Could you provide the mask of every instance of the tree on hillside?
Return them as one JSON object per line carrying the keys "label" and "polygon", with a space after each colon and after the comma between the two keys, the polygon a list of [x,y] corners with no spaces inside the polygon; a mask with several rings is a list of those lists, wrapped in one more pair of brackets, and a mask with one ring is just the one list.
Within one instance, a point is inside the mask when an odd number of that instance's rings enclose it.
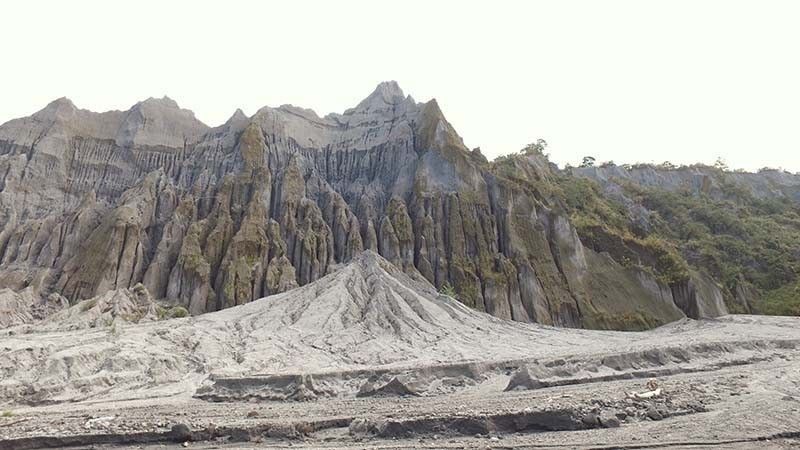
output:
{"label": "tree on hillside", "polygon": [[672,163],[669,161],[664,161],[659,167],[659,168],[667,170],[672,170],[676,169],[676,166]]}
{"label": "tree on hillside", "polygon": [[544,139],[538,138],[535,143],[528,144],[524,149],[520,151],[521,154],[528,155],[532,155],[537,154],[547,156],[544,151],[547,147],[547,143]]}
{"label": "tree on hillside", "polygon": [[580,166],[582,168],[592,167],[595,165],[596,159],[595,157],[591,156],[584,156],[582,162]]}
{"label": "tree on hillside", "polygon": [[727,171],[729,168],[727,164],[723,158],[722,157],[718,157],[714,164],[714,167],[718,169],[723,171]]}

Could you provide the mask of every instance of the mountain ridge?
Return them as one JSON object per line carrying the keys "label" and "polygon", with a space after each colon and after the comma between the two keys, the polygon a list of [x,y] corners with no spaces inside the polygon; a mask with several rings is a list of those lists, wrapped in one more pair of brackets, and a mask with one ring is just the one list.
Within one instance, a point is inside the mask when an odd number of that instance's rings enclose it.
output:
{"label": "mountain ridge", "polygon": [[47,126],[28,117],[0,125],[0,260],[1,286],[19,290],[32,287],[43,296],[55,291],[74,301],[142,283],[154,297],[185,306],[193,314],[219,310],[312,282],[364,250],[374,250],[399,268],[420,274],[439,289],[455,286],[455,294],[467,305],[502,318],[565,326],[638,329],[651,327],[686,316],[709,317],[727,312],[715,280],[696,272],[674,285],[641,267],[626,265],[584,246],[561,200],[540,190],[542,182],[563,176],[539,154],[515,155],[512,165],[487,161],[478,151],[469,151],[434,100],[418,104],[394,82],[383,83],[354,108],[320,118],[316,113],[292,106],[264,107],[249,118],[238,109],[225,124],[210,129],[169,98],[145,100],[127,111],[86,114],[60,100],[69,120]]}

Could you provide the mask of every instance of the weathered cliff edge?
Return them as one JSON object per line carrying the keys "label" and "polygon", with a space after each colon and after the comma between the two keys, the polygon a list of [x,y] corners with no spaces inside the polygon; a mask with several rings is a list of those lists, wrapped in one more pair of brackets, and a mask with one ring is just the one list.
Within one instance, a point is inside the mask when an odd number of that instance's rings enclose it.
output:
{"label": "weathered cliff edge", "polygon": [[461,302],[501,318],[561,326],[634,329],[648,328],[684,317],[712,317],[727,313],[719,290],[712,279],[695,272],[687,281],[669,286],[641,267],[623,267],[608,256],[584,247],[559,202],[531,189],[531,182],[551,176],[554,169],[537,155],[515,157],[516,179],[503,176],[478,152],[467,149],[434,100],[419,104],[392,82],[383,83],[355,108],[322,117],[296,106],[264,107],[249,118],[238,110],[225,124],[211,129],[167,97],[140,102],[127,111],[96,113],[79,109],[66,99],[58,99],[34,115],[0,125],[0,285],[18,292],[30,287],[39,298],[55,292],[73,302],[142,283],[154,298],[181,305],[194,314],[215,311],[310,283],[364,250],[373,250],[401,269],[421,275],[439,289],[452,285]]}

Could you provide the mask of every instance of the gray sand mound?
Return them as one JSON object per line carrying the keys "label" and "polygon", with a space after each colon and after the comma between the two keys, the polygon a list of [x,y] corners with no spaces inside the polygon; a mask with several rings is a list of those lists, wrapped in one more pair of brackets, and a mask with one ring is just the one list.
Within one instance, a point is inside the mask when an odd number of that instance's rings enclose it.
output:
{"label": "gray sand mound", "polygon": [[[506,378],[497,389],[502,391],[513,371],[524,366],[535,372],[539,361],[555,360],[543,375],[550,377],[575,377],[610,374],[630,369],[638,360],[621,360],[617,366],[595,361],[599,355],[638,354],[659,346],[686,347],[689,361],[708,351],[723,359],[740,351],[743,342],[764,341],[766,348],[774,348],[776,340],[800,340],[799,319],[741,316],[701,322],[683,321],[648,332],[632,333],[563,329],[500,320],[471,309],[440,293],[427,283],[410,277],[374,253],[367,251],[337,271],[306,286],[237,307],[196,317],[147,322],[153,313],[146,301],[120,302],[121,297],[99,300],[89,308],[80,304],[35,325],[0,330],[0,402],[40,403],[92,399],[122,399],[172,395],[194,395],[199,389],[213,399],[244,395],[242,389],[269,390],[262,398],[308,400],[323,395],[356,395],[370,377],[395,396],[400,386],[390,384],[397,376],[403,387],[435,392],[455,387],[464,388],[482,383],[500,372]],[[133,315],[137,316],[136,324],[112,320],[115,326],[103,326],[109,318]],[[728,347],[700,347],[700,343],[721,342]],[[228,386],[226,393],[214,392],[216,384]],[[559,370],[558,358],[565,358],[564,370]]]}

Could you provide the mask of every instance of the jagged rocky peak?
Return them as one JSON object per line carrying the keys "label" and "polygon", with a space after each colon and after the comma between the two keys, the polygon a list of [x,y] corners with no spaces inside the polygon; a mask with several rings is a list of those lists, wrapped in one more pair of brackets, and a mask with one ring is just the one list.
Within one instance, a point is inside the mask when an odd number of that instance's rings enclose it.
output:
{"label": "jagged rocky peak", "polygon": [[379,93],[386,99],[403,98],[404,94],[396,80],[390,80],[379,83],[374,92]]}
{"label": "jagged rocky peak", "polygon": [[416,103],[410,95],[406,97],[396,81],[387,81],[379,84],[370,95],[365,98],[356,106],[346,110],[343,114],[331,113],[325,117],[345,127],[361,126],[375,121],[384,122],[404,119],[413,120],[419,112],[421,105]]}
{"label": "jagged rocky peak", "polygon": [[237,108],[233,114],[226,122],[228,124],[244,121],[245,121],[249,119],[247,115],[239,108]]}
{"label": "jagged rocky peak", "polygon": [[[28,117],[0,127],[0,263],[0,286],[17,290],[31,285],[43,296],[54,292],[75,301],[142,283],[156,299],[169,299],[197,315],[241,304],[313,282],[365,250],[375,251],[408,274],[418,273],[438,289],[454,285],[457,297],[465,304],[503,318],[568,326],[617,326],[600,320],[602,313],[647,312],[647,318],[624,327],[658,324],[684,316],[701,290],[681,289],[679,299],[653,276],[610,263],[583,246],[567,216],[520,184],[498,175],[489,162],[469,152],[435,100],[418,104],[393,81],[382,83],[352,110],[320,118],[315,112],[293,106],[263,107],[250,118],[238,109],[224,125],[210,129],[170,98],[142,100],[127,111],[95,113],[78,109],[64,127]],[[51,113],[70,113],[70,104],[60,100],[51,105]],[[534,172],[522,159],[516,175]]]}
{"label": "jagged rocky peak", "polygon": [[320,118],[314,110],[289,105],[274,107],[266,106],[257,111],[251,120],[260,124],[265,133],[292,140],[302,147],[319,149],[327,147],[367,150],[388,142],[412,137],[414,125],[423,105],[415,103],[411,96],[405,96],[395,81],[380,84],[375,90],[355,107],[347,110],[343,114],[332,113]]}
{"label": "jagged rocky peak", "polygon": [[432,99],[424,105],[419,118],[420,128],[420,134],[426,145],[442,148],[448,146],[452,146],[464,151],[468,150],[464,144],[462,139],[458,134],[455,129],[446,119],[436,99]]}
{"label": "jagged rocky peak", "polygon": [[356,108],[348,111],[352,113],[358,111],[362,112],[381,111],[395,106],[407,100],[402,90],[396,81],[387,81],[381,82],[371,94],[357,105]]}
{"label": "jagged rocky peak", "polygon": [[66,97],[61,97],[51,102],[41,110],[34,114],[34,117],[45,120],[49,120],[68,119],[76,113],[78,109],[71,100]]}
{"label": "jagged rocky peak", "polygon": [[250,119],[241,109],[237,108],[231,116],[227,120],[225,123],[213,129],[218,132],[237,132],[241,130],[245,127],[250,123]]}
{"label": "jagged rocky peak", "polygon": [[77,108],[72,101],[64,97],[54,100],[41,110],[26,118],[12,120],[0,126],[0,140],[12,141],[18,145],[30,146],[37,140],[40,147],[54,151],[64,150],[65,142],[75,138],[111,141],[117,146],[130,148],[135,147],[157,149],[184,148],[187,144],[197,142],[210,128],[197,119],[192,111],[180,108],[175,101],[166,96],[162,98],[151,98],[138,102],[126,111],[113,110],[99,113]]}
{"label": "jagged rocky peak", "polygon": [[150,97],[147,99],[137,103],[134,107],[145,107],[162,108],[177,109],[181,109],[176,101],[165,95],[162,98]]}
{"label": "jagged rocky peak", "polygon": [[137,146],[177,148],[183,148],[188,144],[195,141],[210,128],[197,119],[192,111],[180,108],[178,103],[166,96],[159,99],[151,97],[134,105],[127,113],[119,129],[116,139],[117,144],[124,147]]}
{"label": "jagged rocky peak", "polygon": [[314,110],[309,108],[304,108],[290,104],[283,104],[278,109],[297,115],[311,121],[320,121],[322,120]]}

